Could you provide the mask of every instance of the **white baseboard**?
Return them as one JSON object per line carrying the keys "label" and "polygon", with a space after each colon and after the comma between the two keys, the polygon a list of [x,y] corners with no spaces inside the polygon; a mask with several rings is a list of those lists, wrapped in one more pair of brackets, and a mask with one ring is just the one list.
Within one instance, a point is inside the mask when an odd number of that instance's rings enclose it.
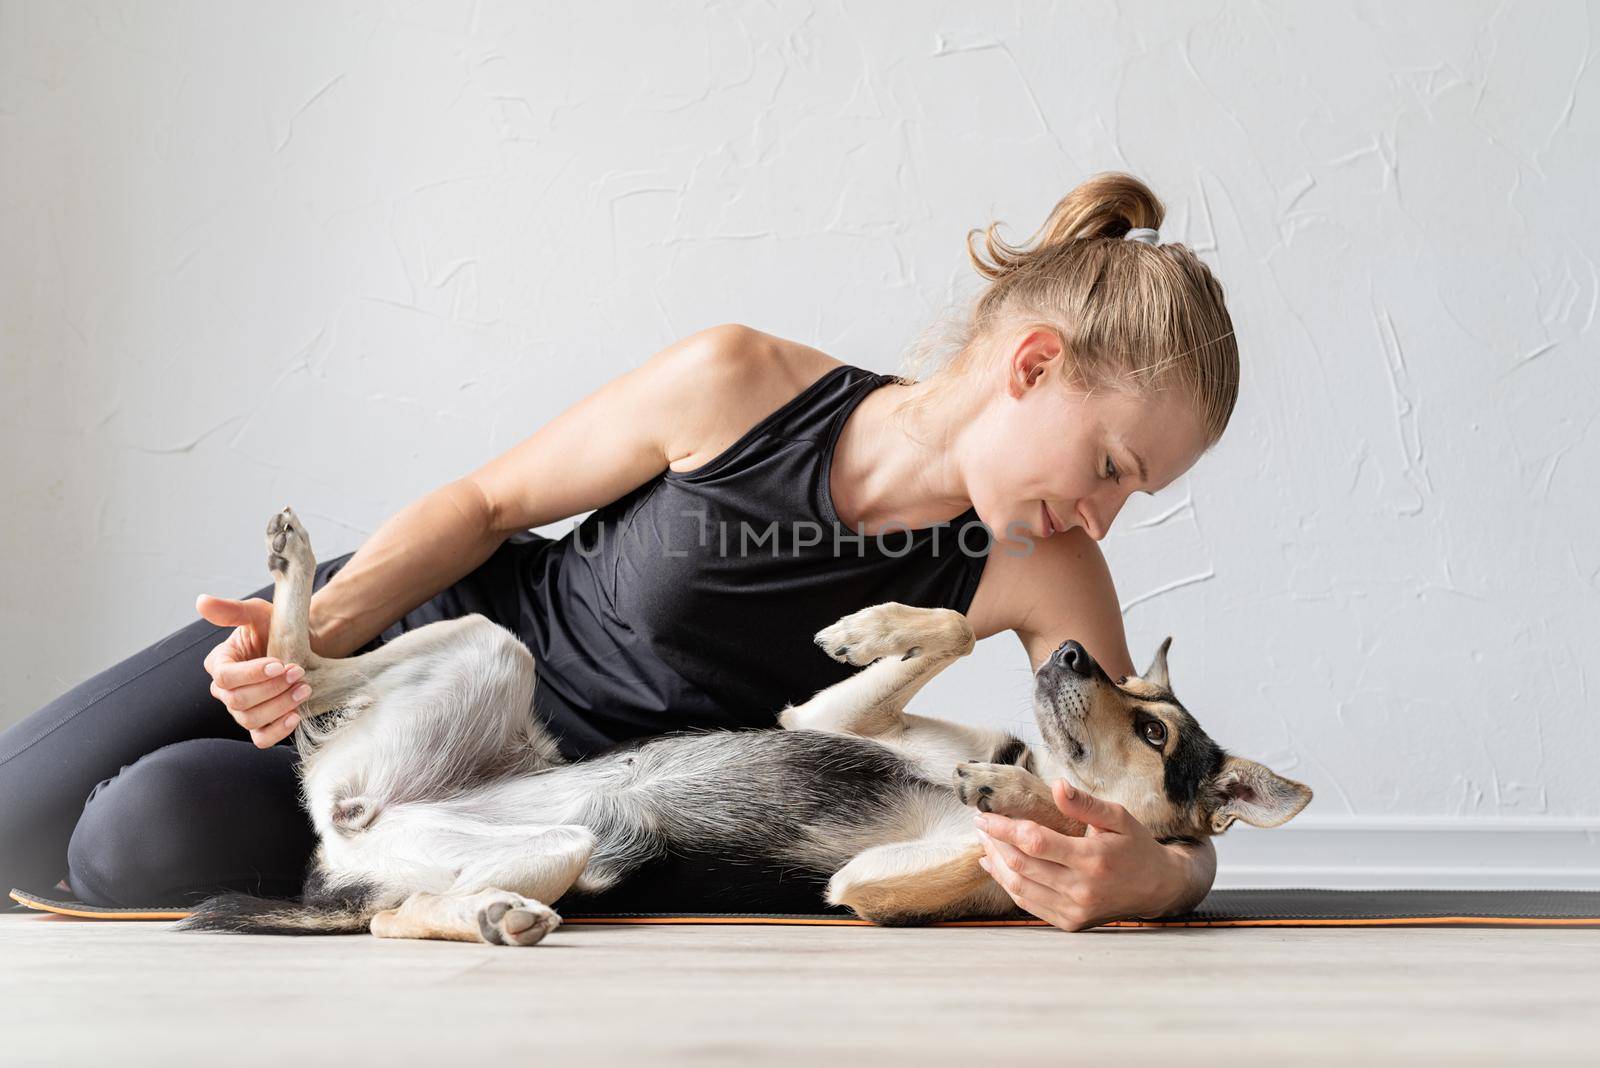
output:
{"label": "white baseboard", "polygon": [[1215,840],[1218,852],[1217,889],[1311,887],[1359,889],[1600,889],[1600,820],[1555,818],[1420,818],[1310,817],[1268,831],[1239,825]]}

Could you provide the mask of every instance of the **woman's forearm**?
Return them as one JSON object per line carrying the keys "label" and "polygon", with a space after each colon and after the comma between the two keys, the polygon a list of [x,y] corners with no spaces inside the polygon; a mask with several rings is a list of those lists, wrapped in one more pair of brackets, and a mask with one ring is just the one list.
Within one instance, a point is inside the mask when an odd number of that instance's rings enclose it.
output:
{"label": "woman's forearm", "polygon": [[1210,840],[1206,838],[1197,845],[1175,844],[1167,847],[1179,862],[1185,878],[1182,892],[1159,915],[1164,916],[1179,915],[1193,911],[1209,893],[1214,882],[1216,871],[1216,849]]}
{"label": "woman's forearm", "polygon": [[326,585],[315,593],[310,605],[313,652],[325,657],[345,657],[382,632],[386,627],[478,567],[503,543],[508,534],[494,529],[490,507],[482,491],[468,479],[458,479],[414,501],[385,521]]}

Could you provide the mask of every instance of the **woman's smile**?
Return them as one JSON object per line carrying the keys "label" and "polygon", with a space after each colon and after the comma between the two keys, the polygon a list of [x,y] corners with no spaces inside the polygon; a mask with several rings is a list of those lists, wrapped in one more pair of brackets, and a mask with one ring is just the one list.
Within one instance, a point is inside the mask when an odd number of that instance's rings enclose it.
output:
{"label": "woman's smile", "polygon": [[1057,533],[1063,532],[1066,528],[1058,521],[1045,502],[1041,500],[1040,506],[1042,525],[1042,538],[1047,538]]}

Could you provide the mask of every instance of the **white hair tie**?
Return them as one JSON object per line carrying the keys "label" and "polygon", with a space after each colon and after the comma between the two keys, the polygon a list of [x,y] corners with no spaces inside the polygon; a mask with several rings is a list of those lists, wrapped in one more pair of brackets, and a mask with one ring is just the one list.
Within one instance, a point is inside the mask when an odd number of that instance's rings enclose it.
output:
{"label": "white hair tie", "polygon": [[1132,228],[1125,234],[1124,239],[1138,241],[1154,246],[1158,245],[1158,230],[1149,228]]}

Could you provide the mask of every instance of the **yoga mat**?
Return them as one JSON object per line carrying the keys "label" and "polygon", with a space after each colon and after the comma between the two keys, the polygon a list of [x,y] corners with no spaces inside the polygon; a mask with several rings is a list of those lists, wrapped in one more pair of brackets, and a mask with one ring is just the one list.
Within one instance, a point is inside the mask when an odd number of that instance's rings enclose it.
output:
{"label": "yoga mat", "polygon": [[[1281,889],[1213,891],[1192,914],[1164,919],[1112,921],[1103,926],[1122,927],[1370,927],[1381,926],[1600,927],[1600,891],[1506,890],[1384,890]],[[592,913],[577,908],[560,910],[566,924],[684,924],[872,926],[865,921],[837,913],[748,912]],[[9,896],[21,906],[47,913],[101,921],[176,920],[189,914],[185,905],[105,908],[13,889]],[[1043,921],[1022,915],[1016,918],[942,921],[930,927],[1048,927]]]}

